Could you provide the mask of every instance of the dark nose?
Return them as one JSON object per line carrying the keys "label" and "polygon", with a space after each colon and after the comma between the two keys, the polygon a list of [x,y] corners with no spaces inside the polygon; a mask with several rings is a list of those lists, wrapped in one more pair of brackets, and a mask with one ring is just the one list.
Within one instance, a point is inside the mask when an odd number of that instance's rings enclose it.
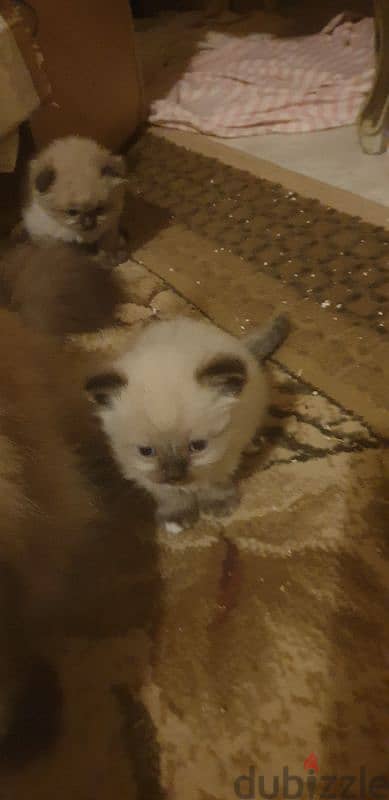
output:
{"label": "dark nose", "polygon": [[188,465],[186,460],[182,458],[171,458],[164,463],[163,467],[163,471],[164,477],[166,482],[170,484],[176,484],[184,481],[187,476]]}
{"label": "dark nose", "polygon": [[81,225],[84,230],[93,230],[96,226],[96,213],[94,212],[86,212],[81,215]]}

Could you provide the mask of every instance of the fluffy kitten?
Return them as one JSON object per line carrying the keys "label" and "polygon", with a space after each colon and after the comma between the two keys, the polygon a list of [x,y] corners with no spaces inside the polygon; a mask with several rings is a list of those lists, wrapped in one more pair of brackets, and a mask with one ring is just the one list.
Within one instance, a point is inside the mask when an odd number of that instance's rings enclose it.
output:
{"label": "fluffy kitten", "polygon": [[74,555],[88,543],[90,534],[94,537],[99,516],[99,497],[79,455],[79,444],[86,430],[90,440],[99,435],[98,426],[90,412],[90,404],[83,391],[82,371],[74,362],[74,357],[61,352],[53,343],[25,329],[16,315],[1,310],[0,315],[0,658],[0,737],[6,733],[12,707],[35,653],[37,620],[60,609],[70,567]]}
{"label": "fluffy kitten", "polygon": [[[29,197],[23,216],[27,240],[12,245],[4,251],[0,260],[0,302],[12,310],[18,311],[25,323],[39,331],[59,336],[95,331],[113,323],[119,306],[125,299],[121,279],[106,267],[110,265],[107,251],[115,258],[119,241],[119,222],[124,200],[124,161],[93,141],[79,137],[69,137],[53,142],[31,162],[29,177]],[[95,245],[100,254],[98,259],[89,251]]]}
{"label": "fluffy kitten", "polygon": [[248,446],[264,419],[268,399],[267,382],[260,362],[272,352],[286,336],[288,325],[285,317],[279,317],[267,327],[241,341],[205,322],[182,318],[164,322],[155,322],[141,332],[131,349],[114,364],[112,369],[89,380],[87,387],[98,406],[98,412],[116,459],[125,477],[148,490],[157,502],[157,519],[171,532],[176,533],[197,521],[200,511],[221,515],[228,513],[239,503],[238,492],[232,480],[244,450]]}
{"label": "fluffy kitten", "polygon": [[95,258],[70,244],[58,241],[34,240],[9,246],[0,258],[0,303],[10,309],[19,313],[24,323],[38,331],[61,337],[97,331],[115,323],[119,307],[126,299],[120,276],[112,269],[103,268]]}
{"label": "fluffy kitten", "polygon": [[75,136],[69,136],[53,142],[31,161],[29,175],[29,198],[23,213],[24,227],[31,238],[50,239],[87,245],[98,244],[104,251],[117,248],[119,240],[119,223],[124,201],[125,163],[122,157],[113,154],[93,140]]}

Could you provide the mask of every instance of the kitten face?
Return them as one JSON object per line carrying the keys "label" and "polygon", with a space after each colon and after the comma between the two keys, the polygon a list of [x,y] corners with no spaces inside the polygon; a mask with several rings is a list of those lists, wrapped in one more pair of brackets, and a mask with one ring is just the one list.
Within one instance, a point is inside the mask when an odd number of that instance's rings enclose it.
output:
{"label": "kitten face", "polygon": [[58,204],[55,195],[49,198],[46,198],[42,204],[45,209],[56,222],[63,226],[67,227],[77,240],[94,241],[100,238],[107,228],[111,209],[108,196],[103,200],[100,195],[98,202],[96,196],[90,196],[82,202],[76,202],[72,195],[67,203]]}
{"label": "kitten face", "polygon": [[179,397],[175,391],[166,393],[162,403],[156,386],[148,385],[147,390],[134,378],[127,382],[126,378],[112,374],[112,385],[116,382],[116,386],[109,399],[102,396],[98,377],[95,389],[95,399],[99,397],[101,418],[124,476],[129,479],[167,485],[188,486],[200,480],[202,475],[206,475],[215,463],[222,459],[230,443],[229,429],[231,420],[231,401],[225,397],[215,395],[214,391],[196,386],[194,377],[192,384],[182,387]]}
{"label": "kitten face", "polygon": [[110,434],[124,473],[129,477],[145,478],[152,483],[185,486],[189,486],[198,482],[209,473],[213,465],[222,459],[229,445],[230,414],[223,401],[217,402],[213,394],[206,392],[194,403],[194,397],[181,397],[180,409],[176,406],[169,421],[161,428],[159,414],[155,412],[152,403],[143,408],[143,414],[138,405],[136,415],[128,410],[136,405],[136,400],[129,386],[117,403],[117,418],[106,419],[106,429]]}
{"label": "kitten face", "polygon": [[74,137],[68,137],[51,144],[31,165],[31,187],[32,203],[37,205],[52,221],[65,230],[65,239],[92,242],[97,241],[117,220],[122,210],[125,169],[123,159],[119,156],[115,156],[91,140]]}
{"label": "kitten face", "polygon": [[[262,386],[261,380],[257,380],[257,372],[249,378],[246,358],[227,349],[233,339],[225,334],[224,353],[207,348],[204,355],[191,352],[193,345],[199,344],[199,334],[213,334],[210,326],[187,320],[179,320],[168,323],[155,323],[156,330],[171,336],[171,341],[163,341],[163,335],[154,340],[146,333],[140,347],[117,363],[113,372],[93,379],[87,387],[99,405],[99,414],[117,460],[125,477],[145,485],[192,487],[212,480],[218,473],[227,472],[234,468],[242,450],[254,433],[262,407],[260,398],[256,397],[256,406],[251,402],[252,392]],[[185,353],[185,333],[191,336]]]}

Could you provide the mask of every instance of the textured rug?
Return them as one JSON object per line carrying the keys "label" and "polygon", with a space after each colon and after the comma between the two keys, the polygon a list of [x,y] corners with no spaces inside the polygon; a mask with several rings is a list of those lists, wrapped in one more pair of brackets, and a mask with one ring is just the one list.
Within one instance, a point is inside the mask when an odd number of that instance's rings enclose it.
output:
{"label": "textured rug", "polygon": [[[128,218],[133,244],[132,259],[120,268],[132,298],[121,314],[130,329],[152,317],[176,313],[203,314],[238,335],[281,307],[289,309],[294,328],[289,341],[268,366],[273,388],[270,413],[259,451],[241,466],[242,504],[233,516],[222,522],[202,521],[197,527],[174,538],[157,530],[140,567],[129,545],[137,520],[129,520],[126,540],[89,559],[89,576],[100,600],[88,626],[79,622],[57,646],[56,659],[64,694],[63,731],[47,755],[3,776],[0,795],[8,800],[120,800],[134,799],[227,800],[239,798],[389,797],[387,750],[389,745],[388,490],[388,233],[215,161],[146,135],[133,149]],[[83,341],[85,348],[117,349],[127,332],[107,331]]]}

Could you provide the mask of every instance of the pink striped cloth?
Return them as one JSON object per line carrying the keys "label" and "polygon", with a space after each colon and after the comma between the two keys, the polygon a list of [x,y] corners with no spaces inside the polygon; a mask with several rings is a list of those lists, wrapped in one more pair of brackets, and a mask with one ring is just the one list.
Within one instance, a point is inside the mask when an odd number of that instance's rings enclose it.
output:
{"label": "pink striped cloth", "polygon": [[345,21],[344,15],[339,15],[318,34],[304,37],[277,38],[267,34],[250,34],[243,38],[234,38],[229,35],[219,36],[213,49],[202,50],[194,56],[185,72],[165,97],[153,102],[149,118],[152,123],[162,126],[185,130],[192,130],[221,137],[237,137],[270,132],[305,132],[354,123],[362,102],[371,85],[374,72],[374,28],[372,19],[366,18],[356,22]]}

